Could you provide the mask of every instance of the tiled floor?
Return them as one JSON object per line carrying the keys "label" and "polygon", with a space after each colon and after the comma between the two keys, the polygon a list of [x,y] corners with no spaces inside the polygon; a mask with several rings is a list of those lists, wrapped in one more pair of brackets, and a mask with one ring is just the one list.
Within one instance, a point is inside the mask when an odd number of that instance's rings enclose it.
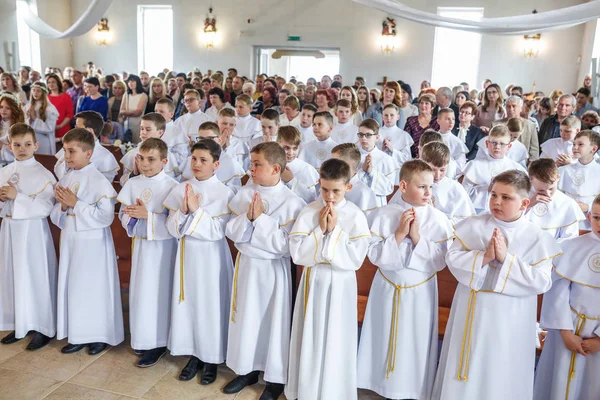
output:
{"label": "tiled floor", "polygon": [[[224,395],[220,389],[234,376],[233,372],[224,366],[219,367],[218,379],[211,385],[205,386],[199,385],[199,376],[188,382],[179,381],[177,377],[188,360],[184,357],[174,357],[167,355],[154,367],[142,369],[135,366],[138,359],[129,346],[128,341],[97,356],[89,356],[85,350],[75,354],[67,355],[60,353],[60,348],[66,344],[66,340],[58,341],[54,340],[46,347],[37,351],[24,351],[30,337],[11,345],[0,345],[0,400],[36,400],[40,399],[57,400],[122,400],[136,398],[157,400],[162,399],[176,400],[197,399],[222,399],[253,400],[258,399],[264,387],[262,384],[249,387],[236,395]],[[361,392],[359,396],[361,400],[381,399],[370,392]],[[9,332],[0,332],[1,338]]]}

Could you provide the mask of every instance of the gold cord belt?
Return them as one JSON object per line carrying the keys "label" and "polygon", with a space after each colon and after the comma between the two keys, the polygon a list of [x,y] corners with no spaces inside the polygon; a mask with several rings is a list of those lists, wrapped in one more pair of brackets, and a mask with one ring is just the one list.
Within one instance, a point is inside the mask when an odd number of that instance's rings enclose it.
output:
{"label": "gold cord belt", "polygon": [[235,270],[233,280],[233,292],[232,296],[231,317],[231,322],[235,322],[235,315],[237,308],[237,283],[239,270],[239,266],[240,252],[238,251],[235,264]]}
{"label": "gold cord belt", "polygon": [[402,289],[408,289],[417,287],[426,283],[435,277],[437,273],[435,273],[424,281],[413,285],[401,286],[403,285],[398,285],[386,277],[382,271],[379,268],[378,271],[385,280],[395,288],[393,298],[392,317],[389,336],[387,358],[386,379],[389,379],[390,374],[394,372],[395,367],[398,332],[399,314],[401,302],[401,293]]}
{"label": "gold cord belt", "polygon": [[179,303],[183,302],[184,300],[184,275],[185,253],[185,237],[184,235],[181,239],[180,252],[180,288]]}
{"label": "gold cord belt", "polygon": [[304,288],[304,315],[305,317],[308,300],[309,290],[309,283],[311,272],[311,268],[309,267],[305,267],[304,273],[305,277]]}
{"label": "gold cord belt", "polygon": [[[571,306],[571,309],[578,317],[576,322],[575,335],[580,336],[583,329],[587,320],[591,320],[600,321],[600,318],[595,318],[589,317],[584,314],[580,313]],[[577,352],[573,351],[571,355],[571,359],[570,363],[566,389],[565,399],[567,400],[569,399],[570,385],[575,376],[576,358]]]}
{"label": "gold cord belt", "polygon": [[475,314],[477,296],[478,292],[472,289],[469,294],[468,304],[463,336],[461,347],[461,353],[459,361],[459,365],[457,375],[457,379],[459,380],[468,381],[469,360],[471,348],[472,334],[473,322]]}

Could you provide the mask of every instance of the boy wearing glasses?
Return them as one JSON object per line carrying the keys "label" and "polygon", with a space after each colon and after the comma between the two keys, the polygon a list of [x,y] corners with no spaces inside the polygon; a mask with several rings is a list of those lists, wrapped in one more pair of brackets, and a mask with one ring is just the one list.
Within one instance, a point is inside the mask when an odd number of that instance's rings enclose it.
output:
{"label": "boy wearing glasses", "polygon": [[183,101],[188,113],[180,116],[175,122],[175,129],[186,134],[190,139],[191,144],[197,141],[199,126],[204,122],[209,121],[208,116],[200,110],[200,105],[201,95],[197,90],[192,89],[185,92]]}
{"label": "boy wearing glasses", "polygon": [[482,130],[478,127],[471,125],[471,124],[477,111],[477,105],[471,101],[467,101],[460,107],[459,120],[459,126],[453,129],[452,132],[459,140],[465,144],[468,150],[465,158],[469,161],[475,159],[478,149],[477,143],[484,137]]}
{"label": "boy wearing glasses", "polygon": [[467,163],[463,171],[464,175],[463,186],[471,199],[478,215],[490,210],[487,203],[488,195],[488,188],[494,177],[503,172],[510,170],[518,170],[527,173],[524,167],[507,157],[506,155],[511,146],[511,137],[509,129],[504,125],[497,125],[492,128],[486,141],[486,145],[488,152],[486,159],[476,159]]}
{"label": "boy wearing glasses", "polygon": [[359,145],[359,150],[361,154],[361,164],[358,172],[360,180],[364,182],[374,192],[377,197],[377,206],[380,207],[387,204],[387,196],[393,192],[394,186],[398,184],[399,180],[399,166],[396,160],[377,148],[376,144],[379,139],[379,124],[374,119],[366,119],[360,124],[358,133]]}

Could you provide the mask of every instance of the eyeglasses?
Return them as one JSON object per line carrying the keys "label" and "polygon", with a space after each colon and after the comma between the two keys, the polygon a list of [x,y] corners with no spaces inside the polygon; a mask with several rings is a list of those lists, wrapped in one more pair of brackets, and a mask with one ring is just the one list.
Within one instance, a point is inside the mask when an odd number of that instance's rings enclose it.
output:
{"label": "eyeglasses", "polygon": [[489,144],[493,147],[498,147],[503,148],[507,147],[510,143],[497,142],[493,141],[488,141]]}
{"label": "eyeglasses", "polygon": [[198,136],[196,140],[199,141],[206,139],[215,140],[219,138],[219,136]]}
{"label": "eyeglasses", "polygon": [[375,134],[367,133],[367,134],[358,132],[357,135],[360,138],[365,138],[370,139],[371,137],[378,136]]}
{"label": "eyeglasses", "polygon": [[190,103],[194,101],[198,101],[198,99],[196,98],[185,98],[184,101],[184,103]]}
{"label": "eyeglasses", "polygon": [[472,115],[472,112],[468,111],[460,111],[460,114],[463,115]]}

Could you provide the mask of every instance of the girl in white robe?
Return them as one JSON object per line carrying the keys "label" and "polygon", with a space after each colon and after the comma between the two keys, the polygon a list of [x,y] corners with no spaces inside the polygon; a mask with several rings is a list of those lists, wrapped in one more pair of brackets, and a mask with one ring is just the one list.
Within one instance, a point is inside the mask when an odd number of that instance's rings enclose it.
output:
{"label": "girl in white robe", "polygon": [[[163,201],[178,183],[161,171],[157,175],[150,177],[142,175],[132,178],[124,185],[116,200],[122,204],[119,213],[119,218],[132,241],[132,259],[129,295],[129,310],[131,338],[131,347],[136,350],[151,350],[167,346],[171,316],[170,308],[172,284],[177,242],[169,233],[166,226],[167,214]],[[136,205],[139,198],[148,211],[148,219],[138,219],[124,213],[125,207]]]}
{"label": "girl in white robe", "polygon": [[[57,109],[48,99],[48,90],[44,84],[35,82],[31,88],[31,101],[24,108],[25,118],[29,125],[34,128],[39,145],[37,154],[43,154],[54,155],[56,152],[55,129],[59,114]],[[41,114],[44,107],[43,115]]]}
{"label": "girl in white robe", "polygon": [[[570,238],[560,243],[565,255],[556,261],[553,276],[553,285],[549,292],[544,295],[541,318],[541,327],[548,330],[543,351],[537,366],[534,394],[534,400],[593,399],[600,397],[600,381],[597,376],[600,365],[599,343],[600,339],[600,275],[600,223],[594,222],[594,231],[580,237]],[[581,349],[587,354],[583,355],[576,351],[572,351],[567,348],[561,336],[561,331],[569,331],[576,336],[577,341],[581,341]],[[600,198],[594,207],[596,208],[593,218],[600,219]],[[587,344],[591,345],[596,349],[591,351]]]}
{"label": "girl in white robe", "polygon": [[24,338],[29,331],[36,331],[48,337],[53,337],[56,333],[56,308],[57,260],[50,230],[47,219],[54,205],[54,185],[56,181],[52,174],[32,157],[22,161],[17,160],[0,170],[0,187],[12,185],[18,190],[15,199],[0,203],[0,217],[2,221],[0,232],[0,313],[0,330],[14,330],[16,339]]}
{"label": "girl in white robe", "polygon": [[70,344],[104,343],[115,346],[124,341],[124,333],[120,287],[114,243],[110,227],[115,217],[115,201],[117,194],[112,185],[91,163],[80,169],[71,169],[59,180],[58,185],[70,189],[76,195],[78,200],[75,206],[63,212],[59,202],[54,207],[50,216],[53,223],[61,229],[57,310],[57,340],[67,338]]}

